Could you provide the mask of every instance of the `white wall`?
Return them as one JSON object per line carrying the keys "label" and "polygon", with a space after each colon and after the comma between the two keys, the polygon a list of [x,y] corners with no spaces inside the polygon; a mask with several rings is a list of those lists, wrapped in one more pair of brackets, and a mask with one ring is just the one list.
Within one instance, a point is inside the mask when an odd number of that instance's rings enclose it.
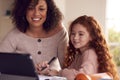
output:
{"label": "white wall", "polygon": [[93,16],[99,21],[100,24],[101,22],[101,25],[105,26],[105,14],[106,4],[106,0],[66,0],[65,6],[66,4],[65,19],[65,24],[67,27],[72,20],[73,20],[77,17],[82,15],[86,15]]}
{"label": "white wall", "polygon": [[13,28],[12,21],[10,20],[8,16],[3,16],[5,17],[0,17],[0,42],[8,32]]}
{"label": "white wall", "polygon": [[66,10],[65,5],[66,7],[65,2],[67,0],[54,0],[56,4],[59,8],[61,12],[65,15]]}
{"label": "white wall", "polygon": [[4,37],[13,27],[12,22],[9,18],[10,17],[6,16],[6,10],[10,10],[10,7],[13,5],[11,5],[13,2],[13,0],[0,0],[0,42]]}
{"label": "white wall", "polygon": [[12,5],[12,4],[14,0],[0,0],[0,16],[5,16],[6,12],[6,10],[9,10]]}

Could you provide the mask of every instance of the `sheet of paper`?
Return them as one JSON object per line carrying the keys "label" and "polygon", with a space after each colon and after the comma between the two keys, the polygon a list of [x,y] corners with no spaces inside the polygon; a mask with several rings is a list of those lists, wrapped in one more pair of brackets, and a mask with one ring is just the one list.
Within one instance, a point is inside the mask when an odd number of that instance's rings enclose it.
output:
{"label": "sheet of paper", "polygon": [[49,76],[39,75],[39,80],[68,80],[64,77],[54,76]]}
{"label": "sheet of paper", "polygon": [[61,68],[58,58],[56,58],[50,65],[50,69],[56,70],[59,71],[61,70]]}

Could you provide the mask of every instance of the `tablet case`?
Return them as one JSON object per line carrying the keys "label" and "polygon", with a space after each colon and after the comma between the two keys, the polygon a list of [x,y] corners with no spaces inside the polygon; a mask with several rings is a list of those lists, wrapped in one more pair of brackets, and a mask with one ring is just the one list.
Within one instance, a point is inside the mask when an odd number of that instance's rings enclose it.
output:
{"label": "tablet case", "polygon": [[[21,78],[23,77],[26,78],[24,77],[28,78],[34,78],[31,80],[38,80],[38,74],[36,72],[33,61],[32,60],[32,56],[30,54],[26,53],[22,54],[24,53],[12,53],[4,52],[0,52],[0,78],[3,77],[9,76],[10,79],[10,77],[13,78],[17,78],[17,79],[11,79],[14,80],[18,80],[19,77],[20,78],[21,76]],[[5,79],[0,79],[0,80],[4,80]],[[23,78],[22,80],[24,80]],[[29,80],[31,79],[27,79]]]}

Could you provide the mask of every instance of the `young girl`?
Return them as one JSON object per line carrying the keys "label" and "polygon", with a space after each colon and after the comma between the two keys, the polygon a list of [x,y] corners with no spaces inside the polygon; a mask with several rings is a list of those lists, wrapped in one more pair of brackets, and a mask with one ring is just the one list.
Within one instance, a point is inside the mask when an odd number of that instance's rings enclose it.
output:
{"label": "young girl", "polygon": [[64,63],[65,69],[61,70],[59,73],[60,76],[64,76],[65,77],[69,80],[74,80],[75,76],[80,73],[91,74],[107,72],[111,74],[113,76],[113,80],[119,80],[118,77],[117,73],[115,69],[115,66],[112,60],[112,56],[111,56],[108,48],[107,43],[104,37],[103,36],[101,29],[101,27],[98,23],[93,17],[84,15],[79,17],[71,23],[70,27],[69,28],[69,44],[68,51],[65,58],[65,65]]}

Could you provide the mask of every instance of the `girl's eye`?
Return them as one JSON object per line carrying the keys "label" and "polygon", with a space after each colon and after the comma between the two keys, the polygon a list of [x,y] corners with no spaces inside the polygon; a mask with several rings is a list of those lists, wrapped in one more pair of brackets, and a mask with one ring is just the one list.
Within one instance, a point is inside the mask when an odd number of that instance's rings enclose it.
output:
{"label": "girl's eye", "polygon": [[85,34],[81,34],[80,32],[79,36],[83,36]]}
{"label": "girl's eye", "polygon": [[71,33],[71,35],[75,35],[75,33]]}

